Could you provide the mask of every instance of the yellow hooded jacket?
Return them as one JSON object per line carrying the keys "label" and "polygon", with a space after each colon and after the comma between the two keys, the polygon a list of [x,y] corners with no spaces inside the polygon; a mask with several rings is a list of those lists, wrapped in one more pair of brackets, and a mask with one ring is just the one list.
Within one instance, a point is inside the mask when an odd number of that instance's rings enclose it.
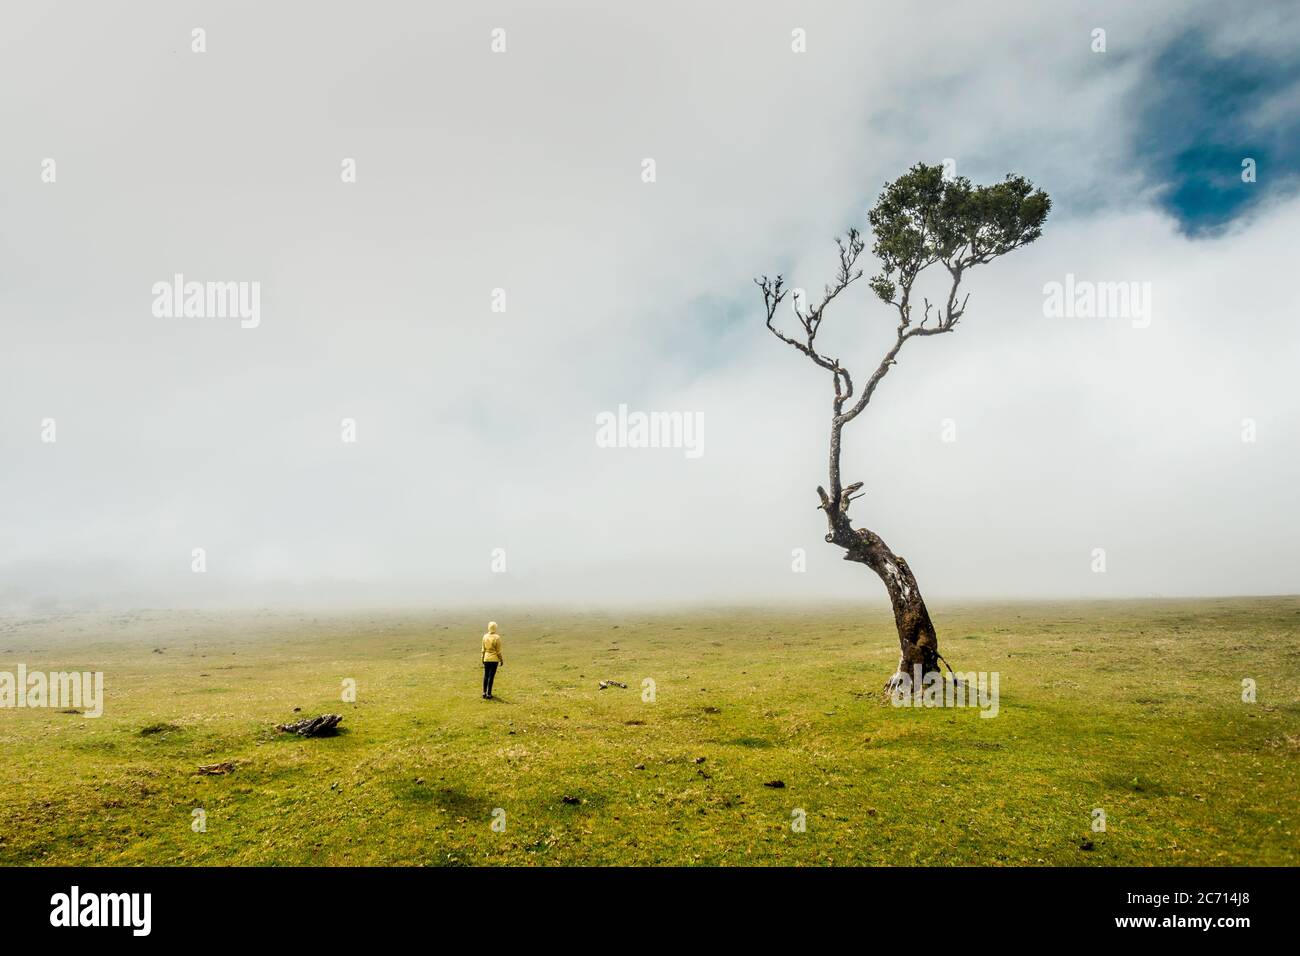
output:
{"label": "yellow hooded jacket", "polygon": [[483,651],[483,662],[490,662],[503,663],[503,658],[501,650],[501,638],[497,631],[497,625],[494,621],[488,624],[488,633],[484,634],[482,639]]}

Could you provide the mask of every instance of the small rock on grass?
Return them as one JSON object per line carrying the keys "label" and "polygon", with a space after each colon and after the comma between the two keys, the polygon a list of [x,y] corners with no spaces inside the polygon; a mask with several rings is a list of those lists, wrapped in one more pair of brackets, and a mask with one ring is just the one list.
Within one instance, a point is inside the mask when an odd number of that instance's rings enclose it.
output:
{"label": "small rock on grass", "polygon": [[785,787],[785,783],[780,780],[774,780],[763,783],[763,786],[771,788],[780,789]]}
{"label": "small rock on grass", "polygon": [[580,803],[581,801],[579,797],[570,795],[564,795],[562,798],[562,802],[569,805],[575,805]]}
{"label": "small rock on grass", "polygon": [[639,763],[633,767],[636,770],[645,770],[646,768],[645,763]]}

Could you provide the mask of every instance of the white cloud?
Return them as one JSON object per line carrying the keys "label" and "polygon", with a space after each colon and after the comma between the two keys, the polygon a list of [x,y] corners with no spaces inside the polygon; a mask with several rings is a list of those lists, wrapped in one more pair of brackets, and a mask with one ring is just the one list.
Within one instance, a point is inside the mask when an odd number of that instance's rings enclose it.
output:
{"label": "white cloud", "polygon": [[[876,583],[822,542],[813,489],[824,477],[827,386],[808,363],[765,333],[752,275],[785,268],[790,282],[816,291],[831,273],[834,232],[858,223],[883,182],[915,161],[951,157],[976,180],[1014,169],[1040,182],[1061,201],[1041,243],[973,277],[970,316],[953,335],[912,343],[848,438],[845,469],[868,484],[857,513],[909,559],[927,593],[945,595],[1215,593],[1295,590],[1296,330],[1286,319],[1291,202],[1223,238],[1190,242],[1147,206],[1124,103],[1166,21],[1161,6],[1019,4],[991,13],[961,3],[883,12],[855,4],[619,8],[574,3],[558,11],[412,5],[344,15],[233,7],[203,12],[210,52],[188,53],[191,14],[163,5],[15,13],[0,71],[9,125],[0,171],[6,211],[0,423],[0,562],[14,602],[40,596],[169,602],[560,600],[581,602],[879,596]],[[1158,312],[1152,327],[1042,317],[1042,284],[1065,275],[1152,281]],[[149,287],[170,275],[262,281],[262,327],[151,317]],[[595,448],[595,414],[618,405],[705,413],[706,455]],[[862,294],[828,318],[827,341],[865,368],[890,334],[889,314]],[[1109,29],[1110,60],[1087,49],[1094,25]],[[488,54],[488,29],[507,26],[509,53]],[[59,160],[58,184],[38,182],[41,157]],[[1108,574],[1087,570],[1092,546],[1108,548]],[[208,548],[208,575],[188,571],[193,546]],[[337,440],[341,417],[358,419],[357,445]],[[809,573],[790,573],[790,548],[808,549]],[[339,183],[341,158],[357,157],[358,183]],[[1240,418],[1258,419],[1259,442],[1240,443]],[[38,442],[43,417],[58,419],[58,444]],[[792,27],[808,30],[809,53],[789,52]],[[658,183],[638,181],[644,156],[658,161]],[[492,548],[506,548],[508,573],[490,573]],[[958,442],[939,442],[939,421],[956,419]],[[507,313],[488,311],[494,287],[507,289]]]}

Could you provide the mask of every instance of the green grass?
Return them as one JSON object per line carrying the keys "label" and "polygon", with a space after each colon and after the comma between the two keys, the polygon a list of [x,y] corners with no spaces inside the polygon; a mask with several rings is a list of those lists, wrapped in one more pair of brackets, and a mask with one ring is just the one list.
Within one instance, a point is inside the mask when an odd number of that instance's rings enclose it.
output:
{"label": "green grass", "polygon": [[[0,670],[103,670],[107,701],[99,720],[48,710],[0,710],[0,864],[18,864],[765,864],[1093,865],[1300,864],[1300,598],[934,607],[943,650],[956,669],[1000,672],[1000,714],[982,720],[977,709],[900,709],[882,702],[877,692],[897,658],[892,626],[883,608],[635,614],[499,614],[507,653],[493,703],[479,699],[477,648],[484,618],[397,615],[315,616],[164,613],[0,621]],[[275,733],[273,724],[328,711],[345,714],[338,737],[303,739]],[[235,761],[228,776],[199,776],[198,765]],[[339,700],[343,678],[357,681],[357,703]],[[1242,703],[1241,681],[1258,681],[1258,702]],[[190,830],[194,808],[207,811],[207,832]],[[1106,832],[1090,831],[1094,807],[1106,811]],[[807,832],[790,829],[796,808],[807,812]],[[656,681],[656,701],[642,702],[644,678]],[[505,810],[505,832],[490,828],[496,808]],[[608,677],[630,686],[597,690]]]}

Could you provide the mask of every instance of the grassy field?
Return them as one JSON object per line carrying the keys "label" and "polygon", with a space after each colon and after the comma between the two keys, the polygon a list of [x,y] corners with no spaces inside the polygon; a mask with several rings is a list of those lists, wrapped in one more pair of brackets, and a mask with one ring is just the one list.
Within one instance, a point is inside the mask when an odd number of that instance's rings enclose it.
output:
{"label": "grassy field", "polygon": [[[0,670],[103,670],[105,714],[97,720],[49,709],[0,709],[0,864],[701,864],[1138,865],[1142,864],[1300,864],[1300,598],[934,607],[943,649],[957,670],[1000,673],[999,714],[983,720],[976,709],[895,709],[877,694],[897,658],[892,626],[884,608],[641,614],[500,614],[506,657],[494,702],[479,698],[481,615],[226,615],[167,612],[0,620]],[[274,732],[275,723],[330,711],[344,714],[342,734],[308,740]],[[235,761],[227,776],[199,776],[198,765]],[[1257,703],[1242,701],[1242,678],[1258,681]],[[346,678],[357,681],[356,703],[340,702]],[[196,807],[206,812],[206,833],[191,830]],[[643,679],[655,681],[655,701],[642,701]],[[1090,827],[1097,807],[1105,811],[1105,833]],[[630,688],[598,690],[598,680],[613,678]],[[491,829],[496,809],[505,811],[504,833]],[[802,809],[806,832],[790,825]]]}

